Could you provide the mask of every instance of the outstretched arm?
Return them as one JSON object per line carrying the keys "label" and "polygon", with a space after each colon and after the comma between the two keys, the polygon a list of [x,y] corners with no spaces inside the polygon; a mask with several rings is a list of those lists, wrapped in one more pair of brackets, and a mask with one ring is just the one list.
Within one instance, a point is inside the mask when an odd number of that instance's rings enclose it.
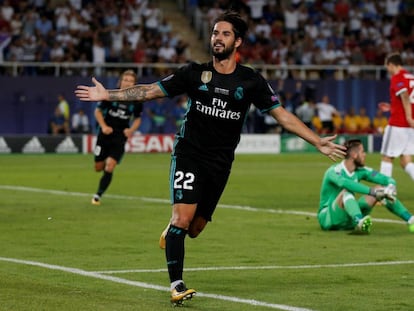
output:
{"label": "outstretched arm", "polygon": [[75,91],[76,96],[83,101],[136,101],[143,102],[149,100],[167,96],[165,94],[157,83],[147,84],[139,84],[128,88],[122,89],[107,90],[101,83],[94,78],[91,79],[95,86],[91,87],[89,86],[79,85]]}
{"label": "outstretched arm", "polygon": [[346,153],[345,150],[347,149],[343,146],[333,142],[336,137],[336,135],[324,137],[320,137],[314,132],[310,129],[301,121],[294,115],[280,106],[273,109],[269,112],[285,129],[297,135],[313,145],[323,154],[329,157],[331,160],[336,161],[336,160],[344,157]]}
{"label": "outstretched arm", "polygon": [[331,170],[327,175],[327,179],[332,183],[336,185],[340,188],[345,189],[351,192],[361,193],[372,196],[378,201],[379,201],[385,198],[392,201],[396,201],[396,189],[395,185],[391,184],[386,187],[377,186],[371,187],[366,185],[344,177]]}

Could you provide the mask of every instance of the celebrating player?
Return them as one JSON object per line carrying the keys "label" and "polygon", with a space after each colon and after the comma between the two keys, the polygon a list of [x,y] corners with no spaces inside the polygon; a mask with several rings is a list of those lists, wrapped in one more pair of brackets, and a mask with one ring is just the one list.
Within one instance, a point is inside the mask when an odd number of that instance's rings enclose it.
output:
{"label": "celebrating player", "polygon": [[[138,128],[141,122],[142,104],[138,102],[131,101],[127,102],[120,102],[113,100],[105,100],[98,103],[95,113],[96,120],[99,125],[97,141],[95,148],[95,170],[98,172],[104,171],[100,179],[97,191],[92,200],[92,205],[100,205],[102,196],[109,186],[112,180],[113,172],[115,169],[116,165],[120,163],[125,151],[125,145],[126,141]],[[126,70],[121,74],[118,85],[121,89],[133,86],[137,81],[137,77],[134,71],[130,70]]]}
{"label": "celebrating player", "polygon": [[[344,160],[340,163],[332,165],[325,173],[322,183],[320,194],[320,202],[317,216],[320,225],[323,230],[345,230],[354,229],[358,231],[369,233],[371,228],[372,222],[369,215],[373,207],[377,201],[383,200],[386,208],[399,217],[407,222],[408,226],[410,232],[414,232],[414,218],[411,214],[396,197],[396,185],[394,179],[364,166],[366,156],[363,145],[359,139],[353,139],[345,142],[344,146],[348,149]],[[359,182],[365,180],[378,185],[371,187]],[[365,194],[357,200],[355,193]]]}
{"label": "celebrating player", "polygon": [[163,233],[160,240],[160,246],[165,248],[168,271],[171,283],[171,301],[176,304],[192,297],[195,291],[186,287],[183,281],[184,247],[184,240],[187,234],[192,238],[197,237],[211,219],[214,211],[227,182],[234,157],[234,151],[240,139],[240,135],[246,115],[252,103],[264,113],[269,113],[287,130],[298,135],[313,145],[322,153],[334,160],[345,155],[345,148],[334,143],[335,136],[320,138],[297,118],[282,107],[277,95],[263,77],[253,69],[241,65],[236,62],[236,51],[242,43],[247,30],[246,22],[236,12],[226,12],[215,21],[211,36],[212,62],[201,64],[191,63],[180,68],[173,74],[156,83],[145,85],[139,85],[123,90],[107,90],[94,78],[95,87],[79,86],[75,92],[80,99],[88,101],[105,100],[136,100],[143,101],[166,96],[172,97],[186,93],[190,103],[182,125],[176,136],[170,169],[172,216],[167,229]]}
{"label": "celebrating player", "polygon": [[[403,62],[401,56],[397,53],[388,55],[385,61],[385,65],[389,74],[391,75],[390,90],[391,103],[390,106],[390,116],[388,124],[385,129],[381,149],[382,159],[380,168],[380,172],[388,176],[392,176],[393,164],[394,157],[400,157],[400,164],[407,174],[414,180],[414,165],[412,162],[412,156],[414,153],[414,115],[412,107],[414,103],[414,76],[406,71],[403,67]],[[382,103],[381,103],[381,107],[387,106]]]}

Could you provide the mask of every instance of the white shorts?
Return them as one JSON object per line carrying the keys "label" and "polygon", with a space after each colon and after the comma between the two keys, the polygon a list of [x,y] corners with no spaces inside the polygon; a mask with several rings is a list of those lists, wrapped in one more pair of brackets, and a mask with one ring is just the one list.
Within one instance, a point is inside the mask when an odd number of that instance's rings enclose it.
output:
{"label": "white shorts", "polygon": [[387,125],[385,129],[382,141],[381,154],[393,158],[398,157],[401,155],[414,155],[414,128],[400,127],[391,126]]}

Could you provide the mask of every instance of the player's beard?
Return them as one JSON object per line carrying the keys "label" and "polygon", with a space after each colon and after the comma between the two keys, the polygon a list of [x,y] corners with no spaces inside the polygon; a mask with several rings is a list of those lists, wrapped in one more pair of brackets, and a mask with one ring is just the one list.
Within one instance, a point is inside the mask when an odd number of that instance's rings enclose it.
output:
{"label": "player's beard", "polygon": [[358,168],[365,166],[365,164],[363,160],[361,160],[358,156],[358,158],[354,160],[355,167]]}
{"label": "player's beard", "polygon": [[220,51],[215,51],[214,45],[211,47],[213,56],[220,61],[226,59],[228,59],[230,55],[234,52],[235,48],[235,44],[234,41],[232,45],[227,47],[225,45],[223,50],[219,52]]}

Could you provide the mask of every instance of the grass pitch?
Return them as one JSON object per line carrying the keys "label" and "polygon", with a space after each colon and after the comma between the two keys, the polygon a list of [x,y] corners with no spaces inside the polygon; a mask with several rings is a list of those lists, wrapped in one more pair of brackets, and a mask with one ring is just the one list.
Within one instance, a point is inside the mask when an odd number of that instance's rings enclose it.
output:
{"label": "grass pitch", "polygon": [[[237,155],[229,182],[211,223],[196,240],[186,239],[185,278],[187,285],[196,289],[200,294],[184,305],[184,310],[327,310],[412,310],[414,303],[412,291],[414,256],[414,235],[409,233],[405,225],[383,207],[376,207],[373,213],[374,225],[370,236],[357,236],[342,232],[321,232],[315,217],[318,204],[319,188],[324,171],[332,162],[319,154],[284,154],[280,155]],[[127,154],[115,171],[113,181],[99,208],[90,204],[91,195],[95,192],[100,174],[93,172],[93,155],[6,155],[0,157],[0,310],[171,310],[164,252],[158,248],[158,239],[170,216],[168,184],[169,154]],[[394,175],[398,182],[398,196],[409,209],[414,212],[413,183],[395,162]],[[378,169],[380,158],[376,154],[367,156],[367,164]]]}

